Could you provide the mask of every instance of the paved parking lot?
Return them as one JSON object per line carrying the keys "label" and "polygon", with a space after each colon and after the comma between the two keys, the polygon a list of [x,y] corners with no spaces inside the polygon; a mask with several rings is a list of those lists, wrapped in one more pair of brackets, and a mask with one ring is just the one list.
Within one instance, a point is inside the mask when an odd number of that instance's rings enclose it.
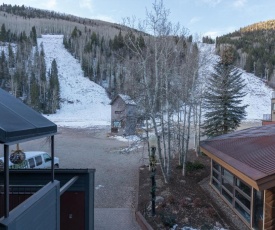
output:
{"label": "paved parking lot", "polygon": [[[139,229],[136,224],[131,215],[134,211],[138,179],[138,166],[142,164],[142,154],[136,151],[132,153],[121,153],[120,150],[128,146],[128,142],[122,142],[106,136],[109,131],[107,127],[102,129],[77,129],[59,128],[58,131],[60,133],[55,136],[55,156],[60,157],[60,168],[92,168],[96,169],[95,178],[95,229]],[[20,148],[24,150],[42,150],[50,152],[50,146],[47,140],[45,138],[20,144]],[[123,227],[122,219],[125,219],[125,226]],[[103,219],[106,223],[104,226]],[[16,148],[12,146],[11,149]]]}

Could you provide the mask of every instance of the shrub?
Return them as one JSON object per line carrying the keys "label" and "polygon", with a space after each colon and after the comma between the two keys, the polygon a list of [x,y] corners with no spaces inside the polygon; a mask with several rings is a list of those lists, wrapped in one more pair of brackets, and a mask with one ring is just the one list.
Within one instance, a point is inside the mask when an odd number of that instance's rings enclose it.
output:
{"label": "shrub", "polygon": [[165,213],[161,213],[160,216],[161,216],[161,220],[164,226],[168,226],[169,228],[173,227],[176,223],[176,219],[175,216],[170,213],[166,212]]}
{"label": "shrub", "polygon": [[203,169],[204,167],[204,166],[201,162],[197,161],[193,162],[187,161],[186,164],[186,168],[187,172],[195,171],[196,170]]}
{"label": "shrub", "polygon": [[167,198],[167,202],[171,204],[175,204],[175,199],[173,195],[169,195]]}

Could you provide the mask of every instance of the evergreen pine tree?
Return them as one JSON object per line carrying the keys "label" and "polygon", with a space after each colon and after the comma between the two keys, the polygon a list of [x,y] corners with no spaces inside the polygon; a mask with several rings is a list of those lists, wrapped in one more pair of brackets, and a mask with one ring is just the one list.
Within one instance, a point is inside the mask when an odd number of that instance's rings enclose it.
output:
{"label": "evergreen pine tree", "polygon": [[10,68],[14,68],[15,66],[15,61],[14,52],[13,52],[11,44],[9,42],[8,49],[8,56],[9,58],[8,63],[8,67]]}
{"label": "evergreen pine tree", "polygon": [[55,113],[58,108],[59,110],[60,106],[60,87],[58,77],[58,72],[56,60],[54,58],[53,62],[52,60],[51,69],[49,77],[49,88],[48,93],[49,107],[48,111],[52,112],[50,113]]}
{"label": "evergreen pine tree", "polygon": [[2,24],[0,34],[0,41],[5,42],[6,40],[6,31],[5,24]]}
{"label": "evergreen pine tree", "polygon": [[37,35],[35,26],[33,26],[31,32],[30,33],[30,37],[33,45],[36,46],[37,44]]}
{"label": "evergreen pine tree", "polygon": [[[232,64],[232,62],[225,59],[223,59],[217,63],[214,68],[215,70],[211,75],[209,80],[209,84],[206,90],[205,97],[205,107],[207,111],[205,114],[205,121],[203,125],[204,131],[204,135],[211,137],[220,135],[228,133],[234,131],[239,125],[241,121],[246,115],[245,109],[248,105],[241,106],[242,97],[247,94],[241,90],[245,87],[242,79],[240,78],[241,74]],[[228,55],[224,55],[223,58],[229,57]]]}

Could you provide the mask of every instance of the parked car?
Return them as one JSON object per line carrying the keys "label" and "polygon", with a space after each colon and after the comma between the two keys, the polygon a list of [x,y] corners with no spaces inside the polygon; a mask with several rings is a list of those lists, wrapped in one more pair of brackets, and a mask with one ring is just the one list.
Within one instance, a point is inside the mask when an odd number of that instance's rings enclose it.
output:
{"label": "parked car", "polygon": [[[36,168],[51,168],[51,162],[52,158],[51,157],[47,152],[37,151],[26,151],[25,154],[26,158],[22,163],[18,164],[14,164],[11,162],[9,162],[9,164],[11,169]],[[58,157],[54,157],[54,166],[55,168],[59,168],[59,159]],[[4,162],[4,158],[2,157],[1,156],[0,161]]]}

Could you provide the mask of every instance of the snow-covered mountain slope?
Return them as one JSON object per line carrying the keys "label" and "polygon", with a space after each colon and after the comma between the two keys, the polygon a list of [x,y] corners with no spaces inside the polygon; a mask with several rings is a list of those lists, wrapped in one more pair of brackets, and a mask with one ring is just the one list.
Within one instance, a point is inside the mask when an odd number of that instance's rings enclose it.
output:
{"label": "snow-covered mountain slope", "polygon": [[45,55],[47,70],[51,68],[51,62],[56,59],[58,70],[62,103],[59,111],[55,114],[45,116],[49,119],[60,126],[85,128],[88,127],[100,125],[109,125],[110,123],[111,112],[110,101],[104,89],[87,78],[85,78],[80,63],[63,47],[63,35],[42,35],[42,38],[38,38],[38,42],[39,46],[43,41],[43,44]]}
{"label": "snow-covered mountain slope", "polygon": [[[248,73],[240,68],[239,70],[242,74],[241,76],[244,80],[245,85],[244,91],[248,94],[243,98],[242,105],[249,105],[246,109],[247,114],[246,119],[247,121],[260,120],[263,118],[263,114],[270,114],[271,110],[271,98],[273,90],[269,87],[261,80],[253,74]],[[207,54],[209,59],[209,65],[207,65],[207,69],[209,72],[213,71],[213,65],[219,60],[219,56],[214,54],[215,49],[215,45],[200,44],[199,48],[200,48],[201,52]],[[212,57],[209,57],[210,52]]]}
{"label": "snow-covered mountain slope", "polygon": [[264,82],[254,75],[252,74],[246,73],[245,71],[241,70],[239,70],[243,73],[242,76],[243,80],[244,78],[246,85],[244,90],[248,93],[247,94],[244,98],[242,104],[247,105],[246,111],[247,115],[246,120],[254,120],[263,119],[263,114],[270,114],[271,112],[271,100],[273,89],[267,86]]}
{"label": "snow-covered mountain slope", "polygon": [[[45,54],[47,70],[50,68],[52,60],[55,58],[57,62],[58,68],[62,102],[61,105],[61,109],[55,114],[46,116],[51,120],[60,126],[85,128],[88,127],[100,125],[110,125],[111,114],[110,101],[104,89],[100,86],[91,81],[85,77],[80,64],[63,46],[63,35],[43,35],[42,38],[38,38],[38,44],[43,43]],[[247,93],[243,100],[243,104],[247,104],[249,105],[246,110],[247,114],[246,121],[262,119],[262,114],[269,114],[270,110],[272,89],[268,87],[265,83],[255,76],[240,69],[242,73],[242,78],[245,80],[246,86],[245,90]],[[201,45],[200,48],[205,52],[212,53],[212,57],[207,66],[209,71],[213,71],[213,64],[218,60],[218,56],[214,54],[214,45]]]}

